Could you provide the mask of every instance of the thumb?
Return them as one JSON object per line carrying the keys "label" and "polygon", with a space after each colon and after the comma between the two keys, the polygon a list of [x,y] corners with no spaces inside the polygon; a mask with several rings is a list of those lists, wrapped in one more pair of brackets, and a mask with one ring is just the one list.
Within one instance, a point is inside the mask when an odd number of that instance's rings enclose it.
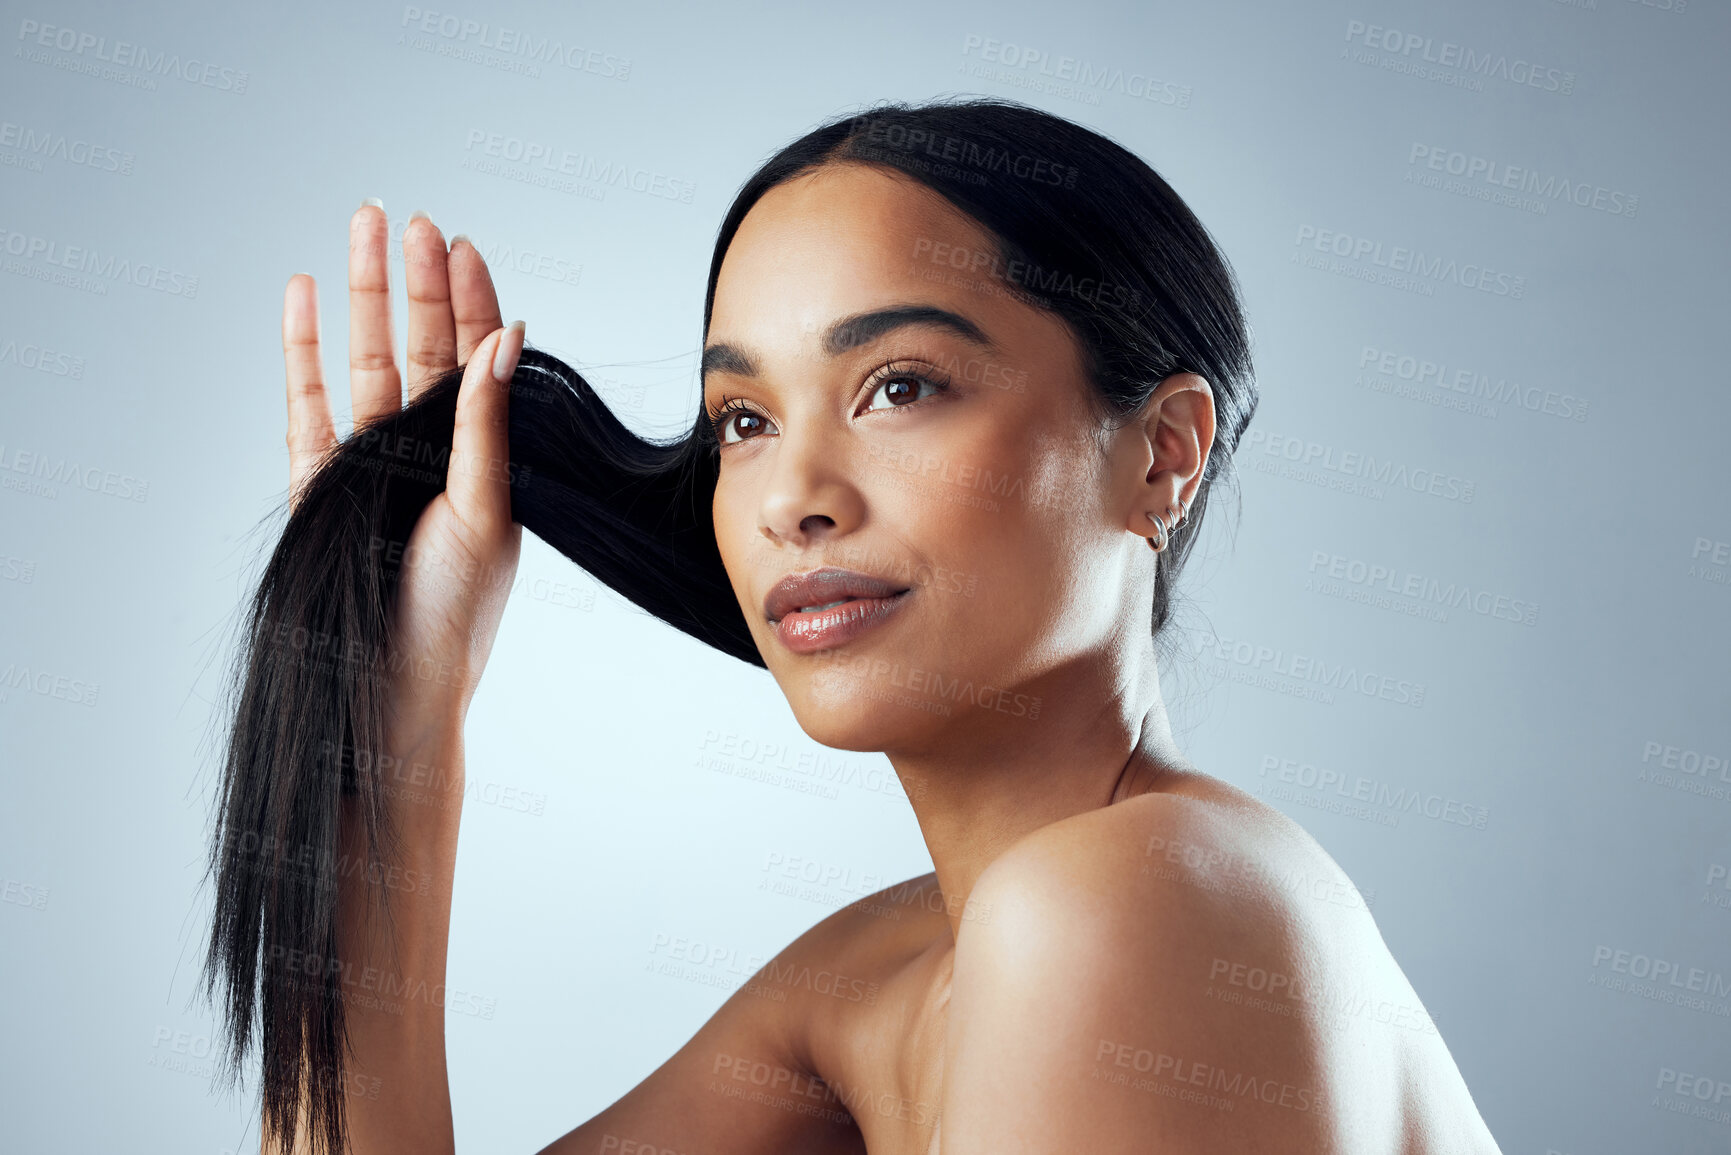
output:
{"label": "thumb", "polygon": [[453,512],[468,529],[488,540],[503,532],[511,524],[511,516],[508,403],[510,388],[524,341],[525,323],[519,320],[483,339],[470,356],[460,385],[446,489]]}

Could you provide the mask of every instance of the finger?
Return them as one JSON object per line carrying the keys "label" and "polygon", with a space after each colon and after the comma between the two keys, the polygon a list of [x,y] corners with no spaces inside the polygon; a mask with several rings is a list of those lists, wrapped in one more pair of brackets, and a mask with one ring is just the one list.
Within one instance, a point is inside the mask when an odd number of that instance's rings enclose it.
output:
{"label": "finger", "polygon": [[307,475],[336,440],[320,357],[316,285],[311,275],[297,274],[290,278],[285,292],[282,325],[288,412],[287,444],[290,462],[290,500],[293,504]]}
{"label": "finger", "polygon": [[467,364],[473,350],[486,337],[503,326],[496,291],[485,261],[466,236],[460,234],[452,239],[449,260],[450,289],[456,330],[458,364]]}
{"label": "finger", "polygon": [[439,375],[457,366],[455,324],[451,306],[446,245],[439,228],[423,213],[416,212],[405,229],[403,245],[408,312],[406,365],[408,398],[412,401]]}
{"label": "finger", "polygon": [[388,223],[382,208],[364,203],[351,219],[349,271],[351,403],[356,427],[401,407],[401,378],[395,361],[388,278]]}
{"label": "finger", "polygon": [[480,540],[491,540],[511,525],[511,500],[508,425],[509,382],[522,348],[524,323],[517,321],[509,329],[497,330],[483,339],[468,362],[459,391],[446,491],[455,516]]}

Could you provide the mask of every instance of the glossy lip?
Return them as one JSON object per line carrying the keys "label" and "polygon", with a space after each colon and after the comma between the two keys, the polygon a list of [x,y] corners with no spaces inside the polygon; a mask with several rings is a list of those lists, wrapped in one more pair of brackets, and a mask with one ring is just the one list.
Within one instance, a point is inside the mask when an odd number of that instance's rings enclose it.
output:
{"label": "glossy lip", "polygon": [[[765,615],[781,642],[792,652],[807,653],[848,643],[882,622],[904,603],[911,589],[873,576],[835,567],[825,567],[802,574],[789,575],[775,586],[765,598]],[[843,604],[816,612],[799,612],[799,606],[822,605],[847,598]]]}

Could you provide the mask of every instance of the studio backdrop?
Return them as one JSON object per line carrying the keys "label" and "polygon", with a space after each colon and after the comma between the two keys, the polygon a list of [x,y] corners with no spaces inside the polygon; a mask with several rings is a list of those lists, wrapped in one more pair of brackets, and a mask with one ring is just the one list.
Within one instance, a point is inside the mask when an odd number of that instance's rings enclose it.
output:
{"label": "studio backdrop", "polygon": [[[633,4],[119,4],[7,2],[0,127],[0,1147],[16,1151],[254,1152],[256,1099],[211,1093],[218,1028],[197,984],[211,909],[203,874],[235,618],[285,517],[282,291],[297,271],[317,278],[332,399],[347,430],[347,219],[365,196],[385,203],[400,351],[405,320],[400,240],[412,210],[474,240],[530,342],[578,367],[633,430],[666,437],[691,428],[707,261],[725,206],[763,157],[825,119],[879,102],[977,93],[1025,101],[1104,132],[1150,161],[1218,238],[1246,292],[1262,401],[1183,583],[1164,687],[1189,758],[1302,822],[1355,880],[1509,1155],[1731,1150],[1731,409],[1724,367],[1729,13],[1698,0],[818,5]],[[884,757],[820,748],[802,733],[771,677],[662,625],[531,537],[467,729],[467,771],[446,998],[456,1137],[464,1150],[531,1152],[611,1103],[673,1053],[754,969],[827,912],[931,868],[907,796]]]}

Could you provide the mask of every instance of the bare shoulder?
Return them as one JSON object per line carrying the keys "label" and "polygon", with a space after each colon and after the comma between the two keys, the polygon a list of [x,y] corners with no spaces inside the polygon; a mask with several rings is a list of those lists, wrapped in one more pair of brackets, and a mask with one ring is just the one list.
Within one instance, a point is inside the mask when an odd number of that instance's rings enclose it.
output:
{"label": "bare shoulder", "polygon": [[781,953],[790,960],[848,966],[879,978],[911,957],[929,951],[936,939],[949,933],[946,912],[952,904],[940,889],[935,873],[930,872],[881,889],[835,910],[807,929]]}
{"label": "bare shoulder", "polygon": [[933,872],[892,885],[831,912],[798,936],[759,969],[748,986],[775,1002],[787,1035],[816,1067],[818,1053],[835,1053],[826,1043],[857,1034],[872,1011],[918,1000],[924,992],[920,980],[937,948],[949,939],[945,900]]}
{"label": "bare shoulder", "polygon": [[1148,793],[1043,827],[1020,840],[988,868],[974,894],[977,902],[1050,895],[1055,886],[1073,909],[1078,887],[1099,897],[1103,905],[1085,907],[1101,918],[1100,926],[1152,936],[1170,928],[1149,916],[1185,917],[1256,916],[1261,934],[1295,935],[1321,922],[1333,937],[1349,931],[1381,940],[1364,898],[1344,871],[1301,826],[1254,797],[1227,784],[1193,774],[1182,791]]}
{"label": "bare shoulder", "polygon": [[[1427,1011],[1393,959],[1356,885],[1302,827],[1244,792],[1202,775],[1190,775],[1171,790],[1147,794],[1045,826],[1019,841],[987,867],[969,900],[984,916],[964,924],[956,954],[952,1115],[957,1125],[985,1129],[1042,1124],[1017,1118],[1015,1104],[994,1100],[995,1084],[1042,1079],[1057,1088],[1050,1118],[1104,1130],[1094,1137],[1110,1146],[1116,1133],[1155,1135],[1205,1151],[1270,1147],[1286,1150],[1480,1155],[1497,1149]],[[1052,1040],[1004,1058],[1013,1035]],[[1030,1064],[1005,1081],[1004,1062]]]}

